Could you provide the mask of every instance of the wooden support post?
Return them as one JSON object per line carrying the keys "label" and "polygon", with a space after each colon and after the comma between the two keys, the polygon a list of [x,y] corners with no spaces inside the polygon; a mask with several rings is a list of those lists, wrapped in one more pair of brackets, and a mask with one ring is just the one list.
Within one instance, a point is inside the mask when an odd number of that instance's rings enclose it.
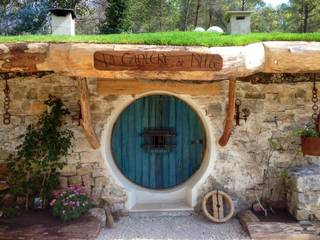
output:
{"label": "wooden support post", "polygon": [[89,92],[86,78],[78,78],[80,95],[81,116],[82,117],[80,121],[80,123],[84,130],[87,139],[92,148],[96,149],[100,147],[100,143],[97,137],[91,124],[91,116],[90,109],[89,96]]}
{"label": "wooden support post", "polygon": [[229,80],[229,86],[228,103],[227,114],[225,122],[224,132],[219,141],[219,143],[221,146],[225,146],[228,142],[229,138],[230,138],[233,127],[234,118],[235,114],[235,110],[236,92],[236,79],[233,79]]}

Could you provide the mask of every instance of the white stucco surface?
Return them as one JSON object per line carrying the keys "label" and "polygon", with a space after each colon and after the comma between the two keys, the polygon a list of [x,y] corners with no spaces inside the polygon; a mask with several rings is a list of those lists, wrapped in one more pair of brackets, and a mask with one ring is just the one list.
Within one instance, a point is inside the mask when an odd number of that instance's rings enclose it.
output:
{"label": "white stucco surface", "polygon": [[75,34],[75,21],[72,17],[72,15],[70,12],[68,15],[64,16],[59,16],[51,15],[52,33],[54,35],[67,35],[74,36]]}
{"label": "white stucco surface", "polygon": [[[201,108],[194,102],[190,96],[178,95],[167,92],[150,92],[130,98],[123,99],[117,106],[105,126],[101,141],[103,147],[101,148],[103,157],[104,157],[106,167],[111,174],[116,184],[124,188],[128,196],[128,200],[126,204],[128,209],[134,211],[137,205],[140,209],[144,204],[148,210],[148,204],[159,204],[159,211],[163,205],[163,210],[168,210],[167,208],[171,205],[175,205],[177,209],[185,210],[186,206],[192,208],[197,204],[198,194],[198,190],[213,170],[215,156],[213,151],[216,141],[213,141],[212,131],[210,125],[208,124],[209,120],[205,118],[205,114]],[[206,147],[204,157],[200,169],[186,182],[178,186],[168,190],[154,190],[141,187],[128,180],[119,170],[114,161],[111,150],[111,141],[112,129],[121,112],[133,101],[147,95],[158,94],[160,93],[173,95],[185,101],[196,111],[202,122],[206,133]]]}

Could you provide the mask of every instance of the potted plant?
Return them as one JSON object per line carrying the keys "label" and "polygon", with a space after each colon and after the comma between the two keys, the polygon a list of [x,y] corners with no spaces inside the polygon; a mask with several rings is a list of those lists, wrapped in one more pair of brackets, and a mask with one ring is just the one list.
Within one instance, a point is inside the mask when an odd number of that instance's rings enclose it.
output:
{"label": "potted plant", "polygon": [[320,156],[320,132],[315,128],[310,127],[306,127],[303,129],[297,129],[299,130],[295,131],[295,135],[301,136],[301,146],[304,157],[305,155],[316,156]]}
{"label": "potted plant", "polygon": [[302,132],[301,137],[301,143],[303,155],[320,156],[320,132],[314,129],[306,129]]}

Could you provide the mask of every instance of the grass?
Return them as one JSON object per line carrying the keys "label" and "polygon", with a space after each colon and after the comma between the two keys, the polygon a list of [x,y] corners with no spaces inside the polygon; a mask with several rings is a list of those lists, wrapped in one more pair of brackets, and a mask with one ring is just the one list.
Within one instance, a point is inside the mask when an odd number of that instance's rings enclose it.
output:
{"label": "grass", "polygon": [[104,43],[115,44],[135,44],[158,45],[197,46],[203,46],[207,47],[220,46],[240,46],[263,41],[320,41],[320,33],[307,33],[303,34],[295,33],[254,33],[246,35],[231,35],[223,34],[223,35],[205,32],[201,33],[197,32],[160,32],[158,33],[123,34],[99,35],[77,35],[73,37],[67,36],[37,35],[2,36],[0,36],[0,43],[32,42],[53,42],[57,43],[68,42]]}

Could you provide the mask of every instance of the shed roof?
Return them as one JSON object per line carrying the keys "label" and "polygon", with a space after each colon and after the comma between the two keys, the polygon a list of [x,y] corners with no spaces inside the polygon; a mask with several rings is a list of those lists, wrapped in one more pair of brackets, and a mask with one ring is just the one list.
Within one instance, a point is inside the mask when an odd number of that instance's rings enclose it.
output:
{"label": "shed roof", "polygon": [[73,19],[77,18],[76,17],[76,15],[74,9],[67,9],[57,8],[54,8],[47,10],[54,15],[57,16],[68,16],[66,15],[71,14]]}

